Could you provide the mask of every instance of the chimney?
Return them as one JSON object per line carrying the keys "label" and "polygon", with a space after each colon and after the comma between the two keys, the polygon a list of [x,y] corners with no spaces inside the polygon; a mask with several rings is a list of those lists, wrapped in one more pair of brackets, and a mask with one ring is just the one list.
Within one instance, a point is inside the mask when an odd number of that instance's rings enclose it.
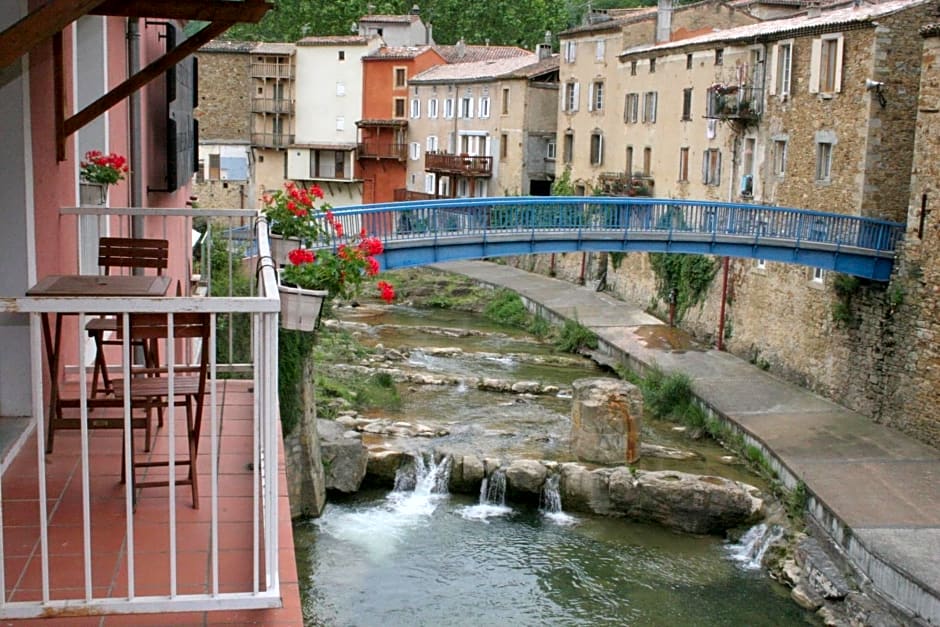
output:
{"label": "chimney", "polygon": [[673,9],[673,0],[658,0],[657,21],[655,43],[659,43],[668,42],[671,37],[671,21]]}
{"label": "chimney", "polygon": [[466,45],[464,39],[460,38],[455,46],[458,58],[464,58],[466,51]]}
{"label": "chimney", "polygon": [[815,18],[821,16],[821,10],[820,3],[816,0],[807,0],[804,4],[806,9],[806,13],[807,17],[811,18]]}
{"label": "chimney", "polygon": [[537,44],[536,49],[536,53],[539,61],[549,58],[552,54],[552,46],[551,41],[552,35],[551,31],[546,31],[544,43]]}
{"label": "chimney", "polygon": [[411,9],[410,14],[416,16],[420,15],[420,8],[418,4],[414,4],[412,8]]}

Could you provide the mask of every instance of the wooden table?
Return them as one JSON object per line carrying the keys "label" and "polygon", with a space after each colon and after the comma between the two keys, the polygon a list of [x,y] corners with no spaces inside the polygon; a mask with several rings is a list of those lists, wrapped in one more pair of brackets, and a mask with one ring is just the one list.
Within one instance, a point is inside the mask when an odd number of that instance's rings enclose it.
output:
{"label": "wooden table", "polygon": [[[66,297],[85,298],[108,297],[157,297],[165,295],[171,283],[170,277],[163,275],[49,275],[25,292],[28,297]],[[76,421],[64,419],[61,415],[61,406],[59,400],[59,379],[58,375],[60,355],[62,318],[67,315],[79,315],[77,311],[73,313],[56,313],[54,332],[51,326],[48,312],[42,313],[42,329],[50,378],[50,395],[46,453],[52,453],[53,435],[55,428],[77,428]]]}

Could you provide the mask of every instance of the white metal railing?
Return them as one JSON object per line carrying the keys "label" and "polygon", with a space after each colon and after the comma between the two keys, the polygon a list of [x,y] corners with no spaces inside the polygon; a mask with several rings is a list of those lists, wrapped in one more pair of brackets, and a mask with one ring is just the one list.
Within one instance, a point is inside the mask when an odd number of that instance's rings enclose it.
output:
{"label": "white metal railing", "polygon": [[[224,237],[220,250],[229,250],[228,264],[213,263],[211,242],[203,248],[201,281],[211,294],[220,279],[230,287],[227,296],[188,295],[138,298],[8,297],[0,299],[0,310],[30,315],[30,360],[36,448],[34,466],[15,481],[4,476],[3,487],[18,484],[27,492],[35,482],[35,494],[0,495],[0,555],[4,555],[4,568],[0,569],[0,619],[42,616],[264,608],[281,605],[278,554],[278,442],[277,346],[279,303],[275,267],[271,260],[267,224],[252,210],[163,209],[82,207],[62,209],[62,214],[97,215],[109,221],[113,230],[131,232],[131,221],[140,218],[150,236],[188,231],[192,216],[207,217]],[[121,495],[102,473],[110,472],[103,456],[118,454],[91,429],[103,410],[91,400],[89,380],[92,369],[84,330],[86,320],[95,315],[116,315],[126,329],[132,313],[167,313],[170,330],[164,348],[170,399],[177,381],[176,364],[186,363],[186,344],[173,338],[173,316],[186,312],[204,312],[210,316],[209,371],[198,466],[209,466],[204,472],[198,510],[192,507],[189,488],[141,488],[137,508],[130,480],[125,483]],[[45,454],[50,381],[42,331],[42,316],[78,322],[63,334],[63,353],[72,359],[57,380],[77,392],[78,438],[59,435],[53,454]],[[132,476],[130,382],[134,351],[125,332],[120,352],[124,402],[112,410],[122,417],[122,472]],[[168,403],[163,430],[155,439],[166,448],[169,478],[178,476],[178,461],[189,452],[178,436],[184,410]],[[11,559],[15,546],[4,552],[3,538],[27,534],[24,529],[35,529],[34,549],[21,560]],[[236,362],[235,316],[248,317],[250,328],[250,350],[245,361]],[[80,556],[63,554],[57,538],[61,528],[79,528],[81,540]],[[74,463],[77,472],[64,489],[57,485],[61,478],[52,474],[60,464]],[[30,561],[39,563],[39,588],[24,588],[22,583]],[[97,548],[111,533],[123,535],[119,553]],[[252,394],[251,405],[238,407],[228,400],[235,390]],[[219,325],[227,329],[221,343],[228,346],[226,363],[218,362]],[[204,577],[191,571],[193,552],[205,557]],[[157,541],[139,528],[151,529],[155,521],[167,534]],[[241,277],[251,294],[239,297],[230,289]],[[98,578],[109,569],[123,574],[103,587]],[[219,378],[226,374],[252,378],[241,382]],[[75,581],[76,563],[81,562],[80,585]],[[30,450],[16,453],[29,460]]]}

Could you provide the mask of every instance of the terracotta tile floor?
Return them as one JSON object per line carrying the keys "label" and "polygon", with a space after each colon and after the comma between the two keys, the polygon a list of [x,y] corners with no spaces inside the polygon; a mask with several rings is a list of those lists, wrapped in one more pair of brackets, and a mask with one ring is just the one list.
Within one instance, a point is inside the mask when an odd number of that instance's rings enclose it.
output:
{"label": "terracotta tile floor", "polygon": [[[221,592],[252,590],[252,393],[244,380],[219,383],[221,430],[219,468],[219,588]],[[125,486],[120,483],[121,431],[97,430],[90,433],[90,483],[92,563],[91,574],[94,597],[122,597],[128,592],[128,536],[125,521]],[[78,431],[56,431],[54,453],[45,457],[49,525],[50,593],[53,599],[84,597],[84,576],[80,449]],[[4,596],[8,602],[41,599],[41,566],[39,543],[37,447],[34,433],[2,477]],[[4,621],[0,624],[82,625],[199,625],[232,624],[303,625],[282,454],[279,476],[279,518],[281,609],[121,615]],[[175,492],[177,539],[176,568],[177,594],[209,593],[211,585],[210,534],[210,447],[208,418],[203,426],[198,458],[200,509],[193,509],[190,486],[178,486]],[[170,594],[169,492],[167,487],[140,488],[133,526],[135,591],[138,596]],[[160,460],[169,442],[166,425],[157,434],[151,455]],[[186,455],[185,437],[177,434],[177,457]],[[177,432],[183,431],[183,414],[179,412]],[[143,448],[143,433],[138,434],[138,452]],[[160,468],[148,470],[155,475],[168,472]],[[178,477],[186,473],[184,466],[177,469]]]}

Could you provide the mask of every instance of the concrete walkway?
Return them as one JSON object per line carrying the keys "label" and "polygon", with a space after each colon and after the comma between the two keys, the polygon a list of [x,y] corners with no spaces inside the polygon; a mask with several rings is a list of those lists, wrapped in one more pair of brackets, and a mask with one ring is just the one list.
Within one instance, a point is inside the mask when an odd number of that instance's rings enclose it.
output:
{"label": "concrete walkway", "polygon": [[728,353],[683,346],[676,331],[636,307],[594,290],[495,263],[471,261],[439,264],[434,268],[465,275],[483,284],[511,289],[551,316],[575,319],[598,334],[602,349],[624,362],[657,363],[665,372],[683,372],[691,378],[696,395],[717,414],[739,426],[748,440],[765,449],[788,486],[803,480],[810,494],[809,515],[836,543],[879,592],[899,606],[931,624],[940,625],[940,452],[804,389],[785,382]]}

